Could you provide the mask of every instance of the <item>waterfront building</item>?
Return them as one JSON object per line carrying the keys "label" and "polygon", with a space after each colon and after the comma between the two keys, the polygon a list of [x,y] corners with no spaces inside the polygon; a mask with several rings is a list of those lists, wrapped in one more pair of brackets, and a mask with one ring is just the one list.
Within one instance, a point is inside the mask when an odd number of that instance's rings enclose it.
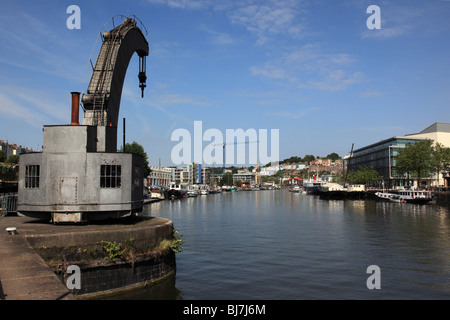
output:
{"label": "waterfront building", "polygon": [[170,186],[170,183],[174,181],[174,177],[175,169],[173,168],[162,168],[156,167],[150,166],[151,171],[146,180],[146,186],[149,187],[153,187],[157,186],[166,187]]}
{"label": "waterfront building", "polygon": [[[196,184],[201,183],[201,165],[197,163],[193,162],[187,165],[188,177],[188,183],[191,184]],[[200,171],[200,176],[199,174]]]}
{"label": "waterfront building", "polygon": [[211,184],[211,169],[202,166],[201,171],[201,178],[202,184]]}
{"label": "waterfront building", "polygon": [[34,152],[32,151],[34,150],[30,149],[26,148],[28,147],[17,146],[17,144],[11,144],[6,140],[0,140],[0,151],[3,151],[5,155],[6,159],[14,155],[18,155],[22,153]]}
{"label": "waterfront building", "polygon": [[261,168],[259,174],[261,176],[270,176],[275,174],[280,170],[280,166],[278,165],[274,165],[276,166],[262,167]]}
{"label": "waterfront building", "polygon": [[255,182],[255,174],[250,172],[245,172],[243,173],[239,173],[233,174],[233,183],[240,180],[241,182],[245,183],[254,184]]}
{"label": "waterfront building", "polygon": [[193,162],[189,164],[184,168],[174,168],[173,182],[178,182],[182,184],[209,184],[211,179],[211,174],[209,168],[205,168],[200,164]]}
{"label": "waterfront building", "polygon": [[[395,168],[396,162],[395,157],[400,149],[404,148],[408,145],[424,139],[429,139],[436,143],[440,143],[446,147],[450,147],[450,123],[439,123],[437,122],[418,133],[401,136],[395,136],[355,150],[352,155],[345,158],[346,164],[345,163],[346,170],[355,171],[363,167],[369,167],[376,170],[384,182],[386,188],[402,188],[416,182],[412,180],[407,180],[405,176],[400,176],[395,173]],[[444,181],[443,176],[432,173],[432,177],[423,180],[423,186],[431,186],[436,187],[444,185]]]}

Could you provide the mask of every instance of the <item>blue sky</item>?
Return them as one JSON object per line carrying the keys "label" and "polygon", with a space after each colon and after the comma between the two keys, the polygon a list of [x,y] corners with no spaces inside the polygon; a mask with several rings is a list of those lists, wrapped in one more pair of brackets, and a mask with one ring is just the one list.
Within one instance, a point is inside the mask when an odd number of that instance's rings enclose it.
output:
{"label": "blue sky", "polygon": [[[150,52],[146,62],[148,79],[144,100],[139,95],[137,54],[131,60],[124,85],[119,119],[127,118],[127,141],[136,141],[144,146],[152,165],[171,165],[170,151],[178,143],[171,141],[171,132],[180,127],[192,132],[195,119],[203,121],[203,129],[216,128],[225,133],[225,129],[280,129],[280,159],[308,154],[323,156],[335,152],[342,156],[350,151],[353,142],[357,148],[394,136],[418,132],[435,122],[450,122],[450,2],[435,0],[382,1],[283,0],[279,1],[148,0],[134,1],[4,1],[0,6],[0,138],[39,150],[42,145],[42,126],[70,123],[70,91],[83,91],[90,77],[89,61],[99,32],[109,18],[117,14],[135,14],[147,27]],[[68,30],[66,8],[73,3],[81,8],[81,29]],[[366,20],[371,16],[365,12],[369,5],[378,5],[381,10],[381,29],[368,30]],[[118,127],[118,147],[121,146],[122,128]]]}

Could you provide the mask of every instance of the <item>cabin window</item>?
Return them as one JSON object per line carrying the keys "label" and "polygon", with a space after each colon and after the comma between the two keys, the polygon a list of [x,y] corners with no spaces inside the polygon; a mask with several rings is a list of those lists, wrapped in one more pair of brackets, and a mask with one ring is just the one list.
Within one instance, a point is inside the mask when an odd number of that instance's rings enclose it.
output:
{"label": "cabin window", "polygon": [[28,165],[26,166],[25,179],[25,188],[39,188],[40,176],[40,166],[38,165]]}
{"label": "cabin window", "polygon": [[121,186],[121,165],[101,165],[100,172],[100,187],[103,188],[120,188]]}

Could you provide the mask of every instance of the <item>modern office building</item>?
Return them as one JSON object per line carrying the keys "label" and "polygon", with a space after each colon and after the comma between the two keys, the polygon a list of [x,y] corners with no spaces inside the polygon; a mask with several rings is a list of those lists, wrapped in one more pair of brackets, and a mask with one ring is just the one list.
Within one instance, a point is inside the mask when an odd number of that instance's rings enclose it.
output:
{"label": "modern office building", "polygon": [[194,162],[189,164],[184,168],[173,167],[174,172],[173,177],[173,182],[177,182],[183,184],[209,184],[211,179],[210,175],[211,175],[209,168],[206,168],[202,165]]}
{"label": "modern office building", "polygon": [[244,173],[239,173],[233,174],[233,182],[240,181],[244,183],[254,184],[255,182],[255,176],[257,175],[251,172],[246,172]]}
{"label": "modern office building", "polygon": [[[395,157],[398,153],[398,150],[416,142],[421,140],[428,139],[433,140],[434,143],[440,143],[446,147],[450,147],[450,123],[441,123],[437,122],[418,133],[392,137],[364,147],[355,150],[351,156],[346,158],[346,170],[355,171],[363,167],[369,167],[375,169],[383,180],[387,188],[401,188],[410,184],[415,181],[409,181],[403,176],[396,175],[395,170],[396,161]],[[432,173],[431,177],[422,181],[427,186],[445,186],[444,174],[437,175]]]}

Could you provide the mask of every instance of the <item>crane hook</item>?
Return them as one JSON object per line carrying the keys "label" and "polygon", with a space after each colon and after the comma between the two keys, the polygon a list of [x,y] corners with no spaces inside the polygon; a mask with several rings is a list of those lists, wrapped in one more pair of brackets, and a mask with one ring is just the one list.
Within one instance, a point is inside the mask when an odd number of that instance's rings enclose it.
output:
{"label": "crane hook", "polygon": [[144,95],[144,90],[146,86],[146,78],[147,80],[146,71],[146,57],[144,56],[139,56],[139,72],[138,76],[139,80],[139,86],[141,89],[141,96],[143,99]]}

